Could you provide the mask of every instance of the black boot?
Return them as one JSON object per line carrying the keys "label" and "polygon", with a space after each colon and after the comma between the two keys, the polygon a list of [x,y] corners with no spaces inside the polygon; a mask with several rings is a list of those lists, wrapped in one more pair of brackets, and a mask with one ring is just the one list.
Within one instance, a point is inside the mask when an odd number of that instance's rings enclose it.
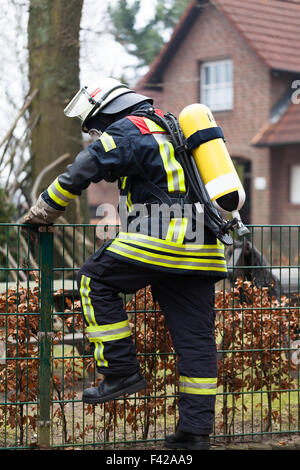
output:
{"label": "black boot", "polygon": [[209,437],[208,435],[200,435],[182,431],[178,430],[175,434],[170,435],[166,437],[164,445],[166,448],[173,449],[179,449],[200,450],[209,450],[210,446]]}
{"label": "black boot", "polygon": [[97,387],[92,387],[84,390],[82,397],[82,401],[85,403],[94,404],[103,403],[117,398],[124,394],[132,394],[139,391],[143,390],[146,386],[146,382],[143,376],[139,370],[138,372],[132,375],[128,376],[108,376],[103,379]]}

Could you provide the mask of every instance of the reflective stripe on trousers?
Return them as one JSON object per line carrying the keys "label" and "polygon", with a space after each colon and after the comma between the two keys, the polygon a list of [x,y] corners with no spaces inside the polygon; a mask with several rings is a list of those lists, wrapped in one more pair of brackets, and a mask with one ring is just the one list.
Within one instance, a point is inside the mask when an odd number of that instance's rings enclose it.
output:
{"label": "reflective stripe on trousers", "polygon": [[131,332],[128,319],[125,321],[107,325],[91,326],[87,328],[88,338],[93,341],[98,340],[103,342],[108,341],[118,340],[131,335]]}
{"label": "reflective stripe on trousers", "polygon": [[216,393],[217,382],[217,378],[197,378],[181,376],[179,378],[179,392],[184,393],[190,394],[205,395],[215,395]]}
{"label": "reflective stripe on trousers", "polygon": [[80,292],[84,316],[88,325],[87,330],[89,341],[94,344],[95,348],[94,353],[94,357],[98,366],[108,367],[108,362],[104,356],[104,343],[108,341],[116,341],[131,335],[131,332],[128,320],[111,324],[98,325],[95,318],[94,309],[90,297],[90,290],[91,292],[90,284],[91,278],[84,275],[82,275]]}

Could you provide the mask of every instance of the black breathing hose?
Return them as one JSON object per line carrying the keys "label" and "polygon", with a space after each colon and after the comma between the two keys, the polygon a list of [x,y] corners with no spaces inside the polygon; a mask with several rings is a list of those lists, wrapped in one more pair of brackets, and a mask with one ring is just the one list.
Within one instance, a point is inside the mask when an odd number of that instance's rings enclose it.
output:
{"label": "black breathing hose", "polygon": [[[184,166],[193,190],[197,198],[204,204],[210,218],[217,226],[220,231],[223,232],[225,224],[217,210],[213,205],[196,167],[193,168],[193,157],[187,150],[184,145],[184,136],[176,118],[171,113],[167,113],[166,117],[170,119],[175,129],[175,133],[169,124],[167,130],[173,142],[175,149],[180,153],[181,157],[184,161]],[[166,120],[161,119],[162,128]]]}

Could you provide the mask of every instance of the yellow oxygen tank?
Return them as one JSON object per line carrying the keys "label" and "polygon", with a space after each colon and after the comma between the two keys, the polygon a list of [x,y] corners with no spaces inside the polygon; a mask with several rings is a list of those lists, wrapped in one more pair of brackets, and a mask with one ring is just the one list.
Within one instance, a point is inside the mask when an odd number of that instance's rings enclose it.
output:
{"label": "yellow oxygen tank", "polygon": [[[217,138],[204,143],[192,150],[193,157],[197,168],[211,200],[217,209],[230,213],[240,222],[240,216],[238,211],[243,207],[245,200],[245,192],[239,177],[234,166],[223,139]],[[218,127],[210,109],[205,105],[197,103],[186,106],[181,112],[179,116],[179,123],[184,135],[186,139],[196,132],[207,128]],[[243,234],[243,228],[240,234]],[[249,231],[243,226],[247,232]]]}

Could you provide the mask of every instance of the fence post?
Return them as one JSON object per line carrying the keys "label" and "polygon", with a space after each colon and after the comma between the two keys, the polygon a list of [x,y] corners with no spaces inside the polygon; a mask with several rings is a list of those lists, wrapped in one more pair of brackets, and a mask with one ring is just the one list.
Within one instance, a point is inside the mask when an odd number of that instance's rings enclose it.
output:
{"label": "fence post", "polygon": [[38,443],[40,447],[45,448],[50,447],[50,420],[51,398],[51,358],[52,312],[53,271],[53,227],[40,227],[39,231],[40,241],[40,323],[38,337],[39,337],[40,357],[39,392],[39,410],[38,433]]}

